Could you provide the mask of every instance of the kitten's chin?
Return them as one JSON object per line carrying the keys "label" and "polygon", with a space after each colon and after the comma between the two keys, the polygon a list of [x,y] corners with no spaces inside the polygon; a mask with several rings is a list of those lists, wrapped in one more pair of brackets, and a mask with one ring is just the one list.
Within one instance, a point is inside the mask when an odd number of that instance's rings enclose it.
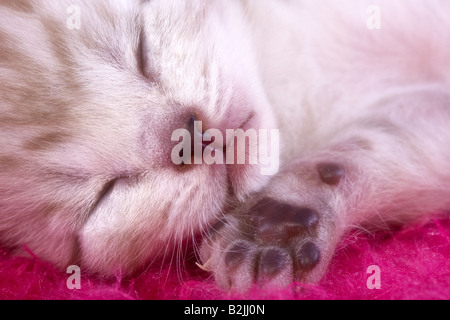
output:
{"label": "kitten's chin", "polygon": [[92,273],[108,276],[119,273],[123,275],[127,275],[159,258],[171,257],[174,250],[179,250],[180,244],[192,240],[195,235],[208,228],[211,222],[215,220],[223,210],[227,199],[228,187],[226,167],[222,166],[211,168],[198,166],[184,172],[170,170],[148,173],[138,178],[130,179],[118,179],[113,183],[105,187],[106,191],[78,235],[78,240],[80,249],[79,256],[82,265]]}

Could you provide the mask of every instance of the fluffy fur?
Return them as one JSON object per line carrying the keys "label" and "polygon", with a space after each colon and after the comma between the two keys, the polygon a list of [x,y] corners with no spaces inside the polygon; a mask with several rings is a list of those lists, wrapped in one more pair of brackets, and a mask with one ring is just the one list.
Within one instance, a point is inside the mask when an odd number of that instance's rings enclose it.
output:
{"label": "fluffy fur", "polygon": [[[37,256],[63,269],[72,264],[80,264],[86,270],[103,275],[128,274],[173,250],[202,231],[232,206],[236,208],[221,239],[203,246],[201,257],[223,287],[240,279],[243,287],[250,287],[254,271],[247,268],[239,274],[230,274],[223,263],[224,250],[244,233],[237,227],[247,203],[263,196],[318,210],[321,224],[315,240],[321,252],[321,263],[301,281],[317,282],[325,272],[338,241],[349,227],[366,224],[384,226],[449,208],[450,174],[448,69],[450,62],[447,41],[450,32],[446,1],[378,2],[382,12],[382,30],[367,30],[365,10],[371,3],[361,0],[356,5],[347,1],[210,1],[38,1],[24,1],[0,1],[0,147],[0,243],[19,254],[25,244]],[[194,114],[207,127],[220,129],[281,128],[281,172],[271,180],[259,174],[259,166],[231,165],[176,167],[170,160],[172,131],[185,127]],[[317,183],[316,164],[332,161],[345,167],[346,179],[335,189]],[[66,28],[69,5],[78,5],[81,10],[81,30]],[[294,274],[287,269],[281,284],[295,280]],[[251,255],[256,256],[261,244],[256,243]]]}
{"label": "fluffy fur", "polygon": [[[253,111],[249,99],[261,107],[268,106],[259,84],[254,91],[249,87],[258,81],[248,41],[239,20],[243,13],[238,11],[239,4],[225,5],[218,2],[210,5],[201,2],[133,1],[94,2],[90,1],[23,1],[15,3],[1,1],[2,71],[1,114],[0,231],[1,242],[12,249],[20,250],[25,243],[39,256],[62,267],[79,262],[94,272],[105,274],[129,272],[142,265],[149,259],[166,252],[201,229],[223,210],[229,188],[240,198],[259,188],[265,180],[254,166],[235,167],[233,177],[229,178],[225,166],[197,167],[183,173],[169,158],[174,143],[170,141],[173,130],[185,127],[193,112],[209,126],[220,129],[240,127]],[[78,5],[81,10],[81,30],[69,30],[66,25],[69,15],[66,11],[70,5]],[[270,113],[262,113],[253,120],[270,122]],[[215,18],[223,8],[224,20],[219,21]]]}
{"label": "fluffy fur", "polygon": [[[191,260],[185,264],[181,274],[173,266],[155,267],[138,276],[127,279],[118,278],[111,281],[103,281],[82,274],[81,290],[68,290],[65,283],[69,275],[55,270],[52,266],[37,259],[27,259],[11,256],[4,253],[0,253],[0,299],[141,299],[200,300],[227,299],[385,299],[450,299],[450,269],[448,255],[450,248],[450,224],[448,219],[430,221],[422,225],[413,225],[399,232],[381,232],[370,236],[352,233],[343,239],[340,247],[332,261],[329,269],[320,283],[314,286],[296,283],[284,290],[263,290],[259,288],[244,294],[226,293],[218,289],[211,278],[196,267]],[[381,289],[367,289],[366,283],[369,276],[366,272],[368,266],[376,264],[381,268]]]}

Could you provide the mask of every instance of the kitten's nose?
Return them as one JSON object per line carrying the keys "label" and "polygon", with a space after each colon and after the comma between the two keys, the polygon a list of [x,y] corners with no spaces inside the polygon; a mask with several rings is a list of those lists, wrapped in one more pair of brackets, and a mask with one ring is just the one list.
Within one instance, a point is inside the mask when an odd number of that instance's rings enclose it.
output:
{"label": "kitten's nose", "polygon": [[193,154],[197,143],[202,146],[202,154],[206,147],[212,143],[214,141],[207,141],[212,139],[209,138],[211,137],[207,137],[201,121],[194,115],[191,115],[187,125],[188,131],[190,132],[191,138],[191,151]]}
{"label": "kitten's nose", "polygon": [[[191,164],[195,164],[201,161],[195,161],[196,157],[198,158],[203,156],[205,149],[209,146],[214,142],[214,137],[210,137],[206,132],[205,128],[203,126],[203,122],[197,118],[193,113],[189,118],[186,127],[190,135]],[[180,152],[180,157],[184,157],[184,152],[182,149]]]}

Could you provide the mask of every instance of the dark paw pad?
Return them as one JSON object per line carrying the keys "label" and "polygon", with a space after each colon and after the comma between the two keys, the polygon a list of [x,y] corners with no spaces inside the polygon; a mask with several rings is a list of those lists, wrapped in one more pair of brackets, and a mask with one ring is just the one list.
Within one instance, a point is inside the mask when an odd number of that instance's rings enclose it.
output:
{"label": "dark paw pad", "polygon": [[320,238],[323,234],[323,224],[325,220],[320,216],[318,211],[302,206],[296,206],[266,197],[259,201],[243,214],[226,218],[212,225],[211,230],[207,233],[208,245],[203,247],[204,251],[203,256],[204,267],[213,272],[219,285],[225,288],[237,290],[246,290],[253,285],[264,287],[285,287],[294,280],[310,282],[318,279],[329,256],[324,250],[324,246],[319,246]]}
{"label": "dark paw pad", "polygon": [[259,277],[264,279],[268,278],[272,278],[281,272],[287,265],[289,261],[289,257],[286,252],[278,248],[269,248],[261,253],[261,256],[259,262],[258,269]]}
{"label": "dark paw pad", "polygon": [[316,266],[319,261],[320,257],[320,253],[318,248],[313,242],[308,242],[303,245],[300,248],[296,253],[294,262],[297,270],[302,270],[307,271],[311,269]]}
{"label": "dark paw pad", "polygon": [[319,219],[317,214],[314,210],[307,208],[293,206],[273,200],[269,198],[264,198],[249,210],[250,222],[253,228],[255,237],[261,241],[274,244],[281,243],[285,243],[289,241],[294,237],[305,234],[314,229],[317,224]]}

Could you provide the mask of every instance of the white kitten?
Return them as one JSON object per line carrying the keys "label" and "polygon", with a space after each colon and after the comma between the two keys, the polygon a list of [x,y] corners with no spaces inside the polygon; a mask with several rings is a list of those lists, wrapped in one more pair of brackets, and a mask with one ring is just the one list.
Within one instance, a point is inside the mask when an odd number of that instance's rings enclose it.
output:
{"label": "white kitten", "polygon": [[[79,263],[85,270],[104,275],[131,273],[184,243],[226,214],[208,235],[201,251],[204,267],[213,272],[222,287],[248,288],[255,280],[283,285],[293,280],[317,281],[325,270],[338,239],[348,227],[378,218],[383,222],[404,220],[449,207],[450,176],[449,163],[450,119],[447,68],[450,62],[445,43],[450,31],[445,1],[394,3],[380,1],[382,30],[369,30],[366,25],[366,9],[371,3],[362,0],[351,5],[346,1],[200,1],[153,0],[149,1],[0,1],[0,243],[20,253],[25,245],[40,257],[62,268]],[[193,120],[202,121],[204,129],[281,129],[281,170],[272,180],[260,173],[260,165],[174,165],[170,155],[176,143],[171,140],[173,131],[182,127],[192,131]]]}
{"label": "white kitten", "polygon": [[241,3],[191,1],[54,1],[0,1],[0,66],[1,70],[0,113],[0,239],[2,244],[20,252],[26,244],[37,256],[51,261],[63,268],[70,264],[80,264],[87,270],[102,274],[129,273],[159,255],[163,255],[204,228],[222,212],[230,195],[241,199],[265,185],[269,177],[261,176],[258,166],[225,165],[180,167],[171,162],[172,133],[175,129],[188,127],[193,116],[202,121],[204,126],[224,130],[230,128],[273,128],[275,123],[257,71],[249,33]]}

